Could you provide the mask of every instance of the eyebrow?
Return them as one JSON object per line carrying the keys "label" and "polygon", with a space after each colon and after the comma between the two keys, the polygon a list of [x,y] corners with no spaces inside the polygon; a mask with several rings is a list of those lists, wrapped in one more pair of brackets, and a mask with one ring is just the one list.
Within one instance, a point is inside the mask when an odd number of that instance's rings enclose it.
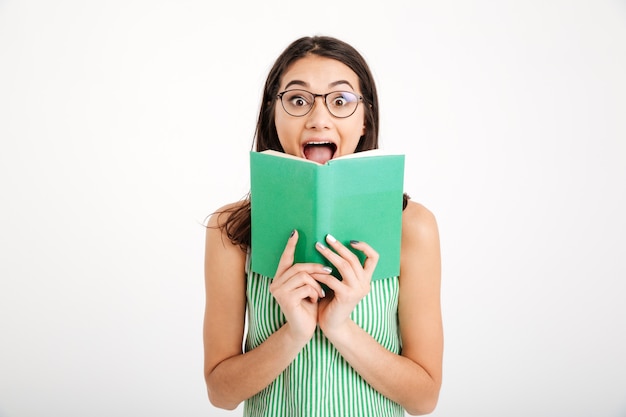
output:
{"label": "eyebrow", "polygon": [[[309,87],[309,84],[304,81],[300,80],[291,80],[285,87],[287,90],[290,86],[294,85],[304,87]],[[353,90],[355,89],[354,88],[351,84],[351,83],[346,80],[339,80],[333,82],[329,84],[329,87],[335,87],[342,84],[346,84]]]}

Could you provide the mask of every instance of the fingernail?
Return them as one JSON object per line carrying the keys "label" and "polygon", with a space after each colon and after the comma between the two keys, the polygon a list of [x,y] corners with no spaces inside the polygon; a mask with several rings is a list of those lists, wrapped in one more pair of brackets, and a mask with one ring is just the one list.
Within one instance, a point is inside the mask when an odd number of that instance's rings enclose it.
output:
{"label": "fingernail", "polygon": [[295,232],[295,228],[294,231],[293,229],[290,235],[290,238],[294,236]]}
{"label": "fingernail", "polygon": [[324,290],[322,287],[322,297],[323,299],[326,295]]}
{"label": "fingernail", "polygon": [[335,243],[336,241],[335,237],[330,234],[327,234],[326,239],[327,237],[327,241],[329,241],[331,243]]}
{"label": "fingernail", "polygon": [[325,247],[322,243],[319,242],[316,242],[316,247],[321,250],[326,249],[326,245]]}
{"label": "fingernail", "polygon": [[351,240],[350,242],[352,245],[360,243],[358,240]]}
{"label": "fingernail", "polygon": [[330,273],[332,272],[332,268],[327,266],[324,266],[323,269],[325,272]]}

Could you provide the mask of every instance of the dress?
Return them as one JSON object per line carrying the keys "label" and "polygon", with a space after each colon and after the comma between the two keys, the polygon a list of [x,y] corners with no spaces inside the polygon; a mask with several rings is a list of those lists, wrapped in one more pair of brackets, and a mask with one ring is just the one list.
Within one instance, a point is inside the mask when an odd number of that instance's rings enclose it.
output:
{"label": "dress", "polygon": [[[250,417],[401,417],[405,415],[401,406],[378,393],[355,372],[323,334],[318,327],[310,342],[305,346],[290,365],[268,387],[244,402],[244,417]],[[395,353],[399,353],[401,346],[397,314],[399,287],[398,276],[372,281],[370,293],[356,306],[351,318],[386,348]],[[279,306],[268,289],[272,279],[249,271],[247,280],[248,328],[245,347],[247,352],[252,350],[283,325],[285,320]]]}

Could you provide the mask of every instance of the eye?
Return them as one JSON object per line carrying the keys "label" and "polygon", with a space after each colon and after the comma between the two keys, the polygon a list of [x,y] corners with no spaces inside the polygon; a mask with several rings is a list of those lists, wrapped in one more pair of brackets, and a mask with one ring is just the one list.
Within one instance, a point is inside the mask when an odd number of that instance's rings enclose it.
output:
{"label": "eye", "polygon": [[305,107],[309,106],[311,101],[309,97],[301,92],[291,92],[286,94],[285,98],[291,107]]}
{"label": "eye", "polygon": [[301,97],[295,97],[291,99],[292,106],[293,105],[298,107],[305,106],[306,106],[307,103],[305,99]]}
{"label": "eye", "polygon": [[354,103],[358,100],[355,95],[351,93],[347,92],[337,92],[330,96],[330,102],[333,107],[344,107]]}
{"label": "eye", "polygon": [[345,105],[345,99],[342,97],[338,97],[333,100],[333,105],[337,107],[340,107]]}

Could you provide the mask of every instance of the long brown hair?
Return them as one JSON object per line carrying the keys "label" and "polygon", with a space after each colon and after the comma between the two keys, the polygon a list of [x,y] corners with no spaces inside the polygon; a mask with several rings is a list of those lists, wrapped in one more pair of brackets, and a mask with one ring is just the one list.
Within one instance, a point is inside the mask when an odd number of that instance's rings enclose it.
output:
{"label": "long brown hair", "polygon": [[[264,88],[256,129],[253,148],[258,152],[270,149],[283,152],[276,129],[274,115],[278,91],[283,74],[294,61],[310,55],[315,55],[336,60],[343,63],[355,72],[359,79],[359,86],[364,102],[366,132],[360,139],[355,152],[378,148],[379,117],[377,92],[374,80],[368,65],[360,53],[350,45],[338,39],[327,36],[301,37],[291,43],[276,60],[268,75]],[[233,244],[239,245],[244,250],[248,248],[251,242],[250,205],[249,193],[242,199],[241,203],[219,214],[229,213],[228,217],[220,224]],[[403,204],[404,209],[409,197],[405,193]]]}

